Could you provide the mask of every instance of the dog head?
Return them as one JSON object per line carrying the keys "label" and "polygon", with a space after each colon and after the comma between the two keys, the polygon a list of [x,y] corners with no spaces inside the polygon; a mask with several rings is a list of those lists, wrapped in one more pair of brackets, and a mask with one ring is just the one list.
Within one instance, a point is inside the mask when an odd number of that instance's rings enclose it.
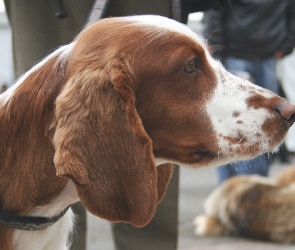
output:
{"label": "dog head", "polygon": [[145,225],[151,218],[155,211],[156,205],[162,196],[171,174],[171,166],[164,166],[163,170],[156,168],[155,158],[161,162],[174,162],[196,167],[203,166],[215,166],[239,159],[249,158],[268,151],[280,144],[293,121],[294,107],[272,93],[234,76],[225,71],[221,64],[211,57],[204,41],[185,26],[166,18],[157,16],[136,16],[104,19],[84,30],[69,47],[64,84],[56,100],[56,128],[54,137],[55,153],[54,162],[59,176],[67,176],[75,182],[80,199],[90,212],[112,221],[125,221],[137,226]]}

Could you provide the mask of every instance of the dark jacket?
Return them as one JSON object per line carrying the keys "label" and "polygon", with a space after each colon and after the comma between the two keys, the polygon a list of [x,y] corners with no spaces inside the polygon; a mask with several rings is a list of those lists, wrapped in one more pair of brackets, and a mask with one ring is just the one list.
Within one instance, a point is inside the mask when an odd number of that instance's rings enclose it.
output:
{"label": "dark jacket", "polygon": [[295,46],[295,0],[232,0],[221,10],[211,10],[206,12],[203,19],[204,27],[204,36],[209,42],[218,57],[231,56],[244,59],[259,60],[273,56],[277,51],[281,51],[285,55],[290,54]]}
{"label": "dark jacket", "polygon": [[190,13],[204,11],[211,9],[218,9],[223,5],[226,0],[180,0],[181,2],[181,22],[183,23],[187,23],[188,19],[188,16]]}

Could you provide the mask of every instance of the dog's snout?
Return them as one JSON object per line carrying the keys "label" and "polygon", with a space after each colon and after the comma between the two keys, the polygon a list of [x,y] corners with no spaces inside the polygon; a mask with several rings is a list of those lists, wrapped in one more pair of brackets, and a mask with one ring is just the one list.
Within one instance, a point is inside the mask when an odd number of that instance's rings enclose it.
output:
{"label": "dog's snout", "polygon": [[294,123],[295,119],[295,106],[287,102],[280,102],[275,108],[275,110],[279,113],[281,117],[291,125]]}

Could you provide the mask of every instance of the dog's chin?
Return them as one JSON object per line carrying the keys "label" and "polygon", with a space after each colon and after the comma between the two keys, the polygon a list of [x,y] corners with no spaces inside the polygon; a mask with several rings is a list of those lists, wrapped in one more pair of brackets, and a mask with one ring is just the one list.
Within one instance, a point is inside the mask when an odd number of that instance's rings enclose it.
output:
{"label": "dog's chin", "polygon": [[191,168],[210,167],[216,167],[230,163],[239,161],[252,159],[259,155],[269,152],[267,151],[256,152],[245,154],[246,155],[236,154],[237,155],[230,153],[229,154],[218,152],[220,153],[216,153],[209,151],[197,151],[195,152],[190,154],[183,158],[183,160],[179,161],[172,160],[170,159],[156,158],[156,165],[158,166],[164,163],[172,163]]}
{"label": "dog's chin", "polygon": [[191,158],[190,163],[195,164],[199,164],[200,162],[204,162],[213,161],[219,157],[218,153],[217,153],[210,151],[197,151],[191,154]]}
{"label": "dog's chin", "polygon": [[184,155],[181,158],[178,154],[178,160],[166,158],[160,158],[156,157],[155,160],[156,166],[158,166],[165,163],[170,163],[177,164],[182,166],[195,168],[199,167],[206,166],[216,165],[215,162],[218,161],[218,155],[219,154],[208,151],[195,151],[195,152]]}
{"label": "dog's chin", "polygon": [[216,167],[230,163],[245,160],[253,159],[259,155],[271,152],[272,149],[280,145],[282,141],[281,139],[277,138],[271,141],[264,140],[268,142],[264,144],[257,143],[249,145],[241,145],[243,144],[232,145],[228,148],[226,146],[215,151],[213,148],[211,151],[209,146],[206,150],[196,149],[188,151],[189,150],[183,150],[181,154],[175,155],[171,154],[167,157],[155,157],[157,167],[158,166],[165,163],[172,163],[187,167],[193,168],[206,167]]}

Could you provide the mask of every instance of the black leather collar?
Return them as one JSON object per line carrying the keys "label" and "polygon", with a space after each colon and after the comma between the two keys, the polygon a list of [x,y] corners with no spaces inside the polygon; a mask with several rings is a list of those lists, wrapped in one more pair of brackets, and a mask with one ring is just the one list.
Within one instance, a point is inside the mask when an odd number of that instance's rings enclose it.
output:
{"label": "black leather collar", "polygon": [[34,231],[32,230],[41,230],[46,228],[52,225],[56,222],[61,218],[62,218],[69,208],[70,206],[65,209],[59,214],[53,217],[44,217],[24,216],[19,216],[6,213],[0,212],[0,224],[17,229]]}

